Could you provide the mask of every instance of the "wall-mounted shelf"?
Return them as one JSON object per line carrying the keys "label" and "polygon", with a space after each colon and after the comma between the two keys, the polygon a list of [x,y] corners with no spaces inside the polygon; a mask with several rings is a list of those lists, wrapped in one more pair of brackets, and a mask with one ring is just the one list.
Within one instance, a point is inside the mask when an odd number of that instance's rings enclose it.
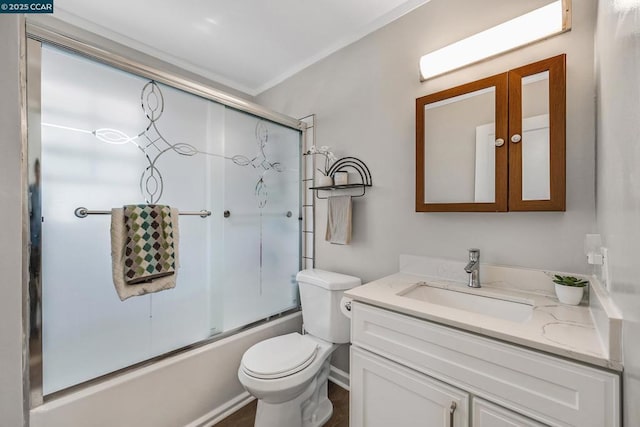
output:
{"label": "wall-mounted shelf", "polygon": [[317,199],[325,199],[328,197],[320,197],[317,191],[329,191],[355,189],[358,188],[362,190],[361,194],[352,195],[352,197],[362,197],[366,192],[366,188],[372,186],[372,179],[370,171],[364,162],[354,157],[345,157],[337,160],[331,167],[327,175],[335,179],[336,172],[347,172],[352,169],[354,171],[360,176],[360,183],[353,183],[325,186],[317,186],[308,188],[315,191]]}
{"label": "wall-mounted shelf", "polygon": [[329,186],[310,187],[308,188],[312,190],[316,190],[316,196],[320,199],[326,199],[326,197],[322,197],[318,196],[317,190],[326,191],[330,191],[346,189],[353,189],[358,188],[362,189],[362,193],[357,195],[352,195],[352,197],[359,197],[363,196],[366,192],[366,187],[370,187],[373,185],[369,184],[354,183],[354,184],[333,185]]}

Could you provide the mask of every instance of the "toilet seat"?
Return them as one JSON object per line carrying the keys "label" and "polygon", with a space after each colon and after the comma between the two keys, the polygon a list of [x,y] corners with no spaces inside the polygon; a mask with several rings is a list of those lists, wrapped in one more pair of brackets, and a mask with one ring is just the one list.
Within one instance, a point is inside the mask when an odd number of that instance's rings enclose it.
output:
{"label": "toilet seat", "polygon": [[271,338],[256,344],[247,350],[244,354],[241,363],[242,370],[248,375],[260,379],[276,379],[285,377],[296,373],[304,369],[312,363],[318,352],[318,344],[312,340],[298,333],[293,333]]}

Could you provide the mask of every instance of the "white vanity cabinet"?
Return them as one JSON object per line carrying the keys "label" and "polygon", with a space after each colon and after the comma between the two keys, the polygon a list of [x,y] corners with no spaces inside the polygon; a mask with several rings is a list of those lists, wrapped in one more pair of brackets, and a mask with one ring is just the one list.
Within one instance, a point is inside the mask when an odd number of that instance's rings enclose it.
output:
{"label": "white vanity cabinet", "polygon": [[468,427],[469,394],[422,374],[358,348],[351,348],[351,415],[350,426],[383,427],[397,426],[408,427]]}
{"label": "white vanity cabinet", "polygon": [[[449,426],[498,427],[517,426],[524,427],[543,426],[566,427],[620,427],[620,379],[618,374],[595,368],[402,314],[354,301],[352,305],[351,390],[351,427],[398,426]],[[456,404],[452,421],[449,415],[452,401]]]}

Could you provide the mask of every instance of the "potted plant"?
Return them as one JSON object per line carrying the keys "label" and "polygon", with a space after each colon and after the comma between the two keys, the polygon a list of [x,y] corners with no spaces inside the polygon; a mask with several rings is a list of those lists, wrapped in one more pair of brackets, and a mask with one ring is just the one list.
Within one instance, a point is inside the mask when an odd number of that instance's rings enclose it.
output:
{"label": "potted plant", "polygon": [[322,146],[318,148],[313,144],[305,154],[306,155],[320,155],[324,157],[324,169],[317,169],[321,174],[317,181],[316,185],[320,187],[329,186],[333,185],[333,181],[332,177],[328,175],[330,167],[337,159],[335,155],[330,151],[330,147],[326,146]]}
{"label": "potted plant", "polygon": [[554,275],[553,281],[555,284],[555,292],[560,302],[564,304],[577,305],[581,302],[583,296],[584,290],[589,281],[571,276]]}

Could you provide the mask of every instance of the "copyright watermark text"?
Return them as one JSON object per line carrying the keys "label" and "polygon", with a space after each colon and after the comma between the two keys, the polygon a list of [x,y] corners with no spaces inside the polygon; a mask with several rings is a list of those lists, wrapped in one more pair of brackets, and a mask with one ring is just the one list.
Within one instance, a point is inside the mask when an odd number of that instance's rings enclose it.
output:
{"label": "copyright watermark text", "polygon": [[32,1],[28,0],[0,0],[0,13],[53,13],[54,9],[53,4],[53,0],[36,0]]}

